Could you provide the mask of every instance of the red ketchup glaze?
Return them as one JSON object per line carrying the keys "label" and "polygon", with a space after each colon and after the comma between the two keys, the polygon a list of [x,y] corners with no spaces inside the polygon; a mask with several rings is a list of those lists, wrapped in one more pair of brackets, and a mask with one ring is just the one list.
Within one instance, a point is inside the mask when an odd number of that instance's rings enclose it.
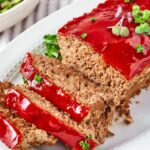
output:
{"label": "red ketchup glaze", "polygon": [[[11,89],[8,93],[6,100],[6,104],[9,108],[14,109],[17,113],[19,115],[29,122],[37,126],[37,127],[46,131],[50,134],[61,140],[65,143],[70,146],[76,150],[81,150],[83,149],[79,146],[79,142],[87,139],[87,136],[84,135],[80,133],[74,129],[65,125],[64,123],[46,111],[45,111],[39,107],[35,104],[30,101],[29,98],[24,95],[19,91],[14,89]],[[87,140],[87,141],[91,146],[90,145],[90,150],[92,150],[96,145],[96,143],[92,140]]]}
{"label": "red ketchup glaze", "polygon": [[[124,0],[108,0],[103,4],[101,4],[95,9],[90,13],[86,14],[78,18],[72,20],[74,21],[69,22],[63,27],[59,30],[59,34],[66,35],[74,35],[93,47],[97,53],[101,54],[101,55],[105,61],[105,62],[109,64],[121,73],[125,78],[129,80],[139,73],[144,70],[144,68],[150,64],[150,37],[149,37],[145,35],[137,35],[134,30],[135,26],[134,21],[131,23],[128,22],[127,17],[124,20],[123,26],[127,26],[128,27],[130,31],[130,35],[126,38],[122,37],[118,37],[112,34],[111,29],[108,29],[108,27],[113,26],[120,21],[120,20],[123,16],[127,16],[128,12],[132,12],[132,7],[135,3],[129,2],[131,3],[125,3]],[[141,9],[150,9],[150,1],[148,0],[135,0],[134,2],[139,5]],[[145,52],[143,53],[137,53],[136,51],[136,47],[138,44],[142,44],[145,48]],[[83,33],[87,33],[88,36],[84,39],[80,38]],[[89,18],[96,18],[96,21],[92,22]],[[118,13],[116,12],[118,11],[120,7],[121,9],[119,10],[123,10]]]}
{"label": "red ketchup glaze", "polygon": [[0,140],[7,146],[12,149],[16,147],[21,141],[22,136],[18,129],[17,129],[9,122],[2,116],[0,114]]}
{"label": "red ketchup glaze", "polygon": [[40,74],[37,69],[33,66],[32,59],[32,57],[30,53],[28,53],[24,59],[22,63],[20,71],[24,78],[28,80],[28,83],[31,88],[36,92],[50,101],[56,106],[60,109],[68,113],[74,120],[78,122],[82,121],[84,117],[86,117],[89,112],[90,112],[90,108],[86,106],[79,104],[76,99],[72,98],[69,94],[66,93],[58,87],[50,82],[47,78],[42,75],[39,76],[42,76],[43,82],[39,84],[34,80],[34,76],[37,74]]}

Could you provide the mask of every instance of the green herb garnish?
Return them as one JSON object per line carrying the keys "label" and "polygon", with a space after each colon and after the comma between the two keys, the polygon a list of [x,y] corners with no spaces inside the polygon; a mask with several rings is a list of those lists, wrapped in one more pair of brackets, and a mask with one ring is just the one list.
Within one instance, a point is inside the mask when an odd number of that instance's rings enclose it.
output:
{"label": "green herb garnish", "polygon": [[43,82],[43,80],[37,73],[34,77],[34,80],[39,83],[39,84]]}
{"label": "green herb garnish", "polygon": [[27,83],[26,77],[25,79],[23,76],[22,80],[23,78],[23,82],[24,84]]}
{"label": "green herb garnish", "polygon": [[87,139],[80,141],[79,145],[81,146],[83,150],[89,150],[91,145],[89,144],[91,143],[87,143],[89,142],[87,141],[92,139],[92,135],[90,134],[88,134]]}
{"label": "green herb garnish", "polygon": [[81,33],[81,37],[84,39],[89,35],[87,33],[83,33],[82,35]]}
{"label": "green herb garnish", "polygon": [[144,10],[142,11],[140,10],[140,6],[136,5],[135,4],[132,8],[132,16],[134,17],[135,23],[142,24],[148,22],[150,19],[150,10]]}
{"label": "green herb garnish", "polygon": [[83,150],[89,150],[90,148],[90,144],[85,141],[80,141],[79,145],[81,146]]}
{"label": "green herb garnish", "polygon": [[96,22],[97,20],[97,19],[93,17],[94,18],[90,18],[91,23],[92,22]]}
{"label": "green herb garnish", "polygon": [[91,140],[92,139],[92,135],[90,134],[88,134],[88,140]]}
{"label": "green herb garnish", "polygon": [[132,15],[136,24],[138,24],[136,28],[135,27],[135,32],[138,34],[144,34],[142,33],[149,34],[150,30],[150,24],[149,26],[150,16],[150,10],[144,10],[142,11],[138,5],[134,5],[132,9]]}
{"label": "green herb garnish", "polygon": [[144,51],[144,47],[140,44],[138,44],[136,48],[137,52],[138,53],[142,53]]}
{"label": "green herb garnish", "polygon": [[129,3],[131,1],[129,0],[124,0],[125,3]]}
{"label": "green herb garnish", "polygon": [[22,79],[24,84],[26,84],[27,83],[27,79],[23,77]]}
{"label": "green herb garnish", "polygon": [[58,45],[57,36],[58,35],[53,35],[47,34],[49,35],[45,35],[44,38],[44,44],[46,49],[45,54],[45,55],[49,57],[53,57],[59,59],[61,59],[60,48]]}
{"label": "green herb garnish", "polygon": [[145,24],[142,24],[138,26],[135,28],[135,32],[138,34],[149,33],[150,31],[150,27],[148,23],[143,23]]}

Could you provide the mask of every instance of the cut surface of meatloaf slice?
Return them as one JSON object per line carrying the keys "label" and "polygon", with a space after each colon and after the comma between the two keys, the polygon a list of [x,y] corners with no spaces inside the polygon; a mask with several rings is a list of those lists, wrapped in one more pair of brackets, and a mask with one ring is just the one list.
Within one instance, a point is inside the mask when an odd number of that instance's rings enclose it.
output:
{"label": "cut surface of meatloaf slice", "polygon": [[34,125],[25,121],[25,120],[19,117],[16,113],[16,112],[10,109],[5,106],[5,100],[6,94],[8,89],[12,87],[12,86],[13,85],[8,82],[2,82],[4,83],[0,83],[0,140],[10,148],[14,150],[30,150],[37,146],[39,146],[43,144],[49,144],[51,145],[56,143],[56,139],[52,136],[48,134],[43,130],[39,129]]}
{"label": "cut surface of meatloaf slice", "polygon": [[[123,0],[108,0],[103,4],[101,4],[95,9],[93,11],[73,20],[68,23],[61,28],[58,33],[58,42],[61,49],[62,63],[80,72],[89,79],[97,84],[105,87],[109,87],[113,92],[114,96],[122,103],[124,103],[128,108],[129,99],[136,94],[143,88],[147,87],[150,82],[150,45],[150,38],[145,35],[138,35],[134,32],[135,30],[135,24],[133,20],[130,24],[126,17],[128,12],[132,12],[132,8],[135,4],[141,6],[143,10],[146,9],[150,9],[150,5],[149,0],[138,0],[134,2],[130,2],[128,6]],[[108,27],[113,26],[118,23],[122,19],[124,24],[128,27],[130,32],[128,37],[120,37],[113,35],[111,29],[108,29]],[[137,52],[136,48],[139,43],[145,48],[145,51],[140,53]],[[115,17],[119,9],[120,7],[123,13],[119,14],[119,17]]]}
{"label": "cut surface of meatloaf slice", "polygon": [[[100,55],[96,53],[92,47],[85,43],[84,43],[79,39],[73,36],[68,36],[68,37],[61,35],[59,35],[59,40],[60,38],[59,44],[61,48],[62,60],[63,64],[67,65],[74,68],[75,70],[80,72],[91,81],[95,82],[98,85],[110,88],[113,94],[113,96],[118,102],[118,106],[121,102],[123,114],[124,113],[128,112],[129,105],[130,99],[131,98],[136,95],[140,93],[141,89],[146,88],[149,86],[150,82],[150,68],[149,66],[144,69],[141,73],[136,76],[131,80],[127,80],[124,76],[120,74],[120,72],[116,70],[111,66],[105,63],[103,59]],[[71,45],[69,46],[66,45]],[[71,47],[69,48],[66,47]]]}
{"label": "cut surface of meatloaf slice", "polygon": [[[44,130],[53,135],[57,138],[61,140],[66,144],[75,149],[79,150],[83,148],[82,142],[83,143],[87,144],[90,146],[89,150],[93,148],[96,144],[99,144],[103,142],[103,139],[107,131],[107,129],[105,121],[108,120],[108,116],[109,116],[113,115],[109,111],[101,116],[101,117],[97,123],[92,117],[89,121],[78,123],[69,117],[69,115],[60,110],[47,100],[28,88],[27,86],[23,85],[21,86],[16,86],[8,92],[7,99],[7,106],[17,111],[17,113],[28,121],[34,124],[38,127]],[[94,125],[98,123],[97,127]]]}
{"label": "cut surface of meatloaf slice", "polygon": [[[108,133],[108,128],[111,123],[113,118],[113,114],[115,110],[116,103],[112,96],[111,92],[106,89],[101,89],[100,87],[89,81],[80,74],[79,74],[72,69],[62,65],[60,61],[55,59],[40,55],[31,54],[28,53],[25,57],[22,64],[21,68],[21,72],[24,78],[26,78],[29,85],[33,90],[44,97],[65,113],[69,115],[73,120],[82,124],[88,124],[94,128],[94,137],[96,137],[98,141],[102,143],[104,139]],[[42,78],[42,82],[38,84],[35,80],[35,75],[38,75]],[[81,108],[83,113],[85,108],[89,108],[86,116],[81,117]],[[69,94],[70,99],[68,104],[65,99],[66,97],[65,93]],[[74,107],[73,103],[78,103],[78,107]],[[55,86],[59,87],[59,90],[55,90],[56,88]],[[79,118],[78,121],[75,117],[77,116]],[[72,107],[72,111],[70,112],[70,107]],[[74,117],[74,113],[78,113]],[[83,105],[85,107],[79,107]],[[67,108],[68,109],[64,109],[64,107]],[[30,64],[29,61],[27,61],[30,60]]]}
{"label": "cut surface of meatloaf slice", "polygon": [[[7,106],[15,110],[22,117],[28,121],[34,124],[40,128],[55,136],[60,139],[65,143],[72,147],[73,148],[79,150],[83,148],[80,146],[80,142],[86,142],[86,144],[90,144],[88,149],[91,149],[96,145],[97,141],[94,136],[92,132],[95,130],[89,126],[80,124],[81,125],[78,124],[74,121],[69,118],[69,116],[64,113],[60,111],[55,107],[48,101],[41,97],[41,96],[30,90],[29,90],[27,86],[16,86],[11,89],[8,93],[6,103],[7,101]],[[92,138],[88,139],[88,133],[91,133]]]}

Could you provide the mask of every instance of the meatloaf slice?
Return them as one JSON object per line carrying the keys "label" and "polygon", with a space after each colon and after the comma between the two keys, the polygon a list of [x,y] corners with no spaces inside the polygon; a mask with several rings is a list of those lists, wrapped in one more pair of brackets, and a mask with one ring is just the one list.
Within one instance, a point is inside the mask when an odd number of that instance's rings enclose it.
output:
{"label": "meatloaf slice", "polygon": [[[139,0],[131,2],[128,4],[121,0],[114,0],[110,1],[108,0],[103,4],[101,4],[90,13],[88,13],[65,24],[58,32],[58,42],[61,49],[62,63],[80,72],[89,79],[97,84],[105,87],[109,87],[113,92],[115,98],[122,103],[124,103],[128,108],[129,100],[130,98],[135,95],[143,88],[147,87],[150,82],[150,66],[149,68],[150,60],[150,38],[145,35],[138,35],[134,33],[136,25],[133,20],[130,24],[127,19],[128,11],[131,15],[132,11],[132,8],[135,4],[141,6],[143,10],[146,9],[150,9],[150,4],[148,0]],[[130,32],[128,37],[119,37],[112,34],[110,27],[118,23],[120,19],[123,20],[123,24],[129,28]],[[137,52],[136,48],[140,43],[145,49],[145,51],[141,53]],[[122,13],[117,13],[121,8]],[[115,17],[116,14],[120,16]]]}
{"label": "meatloaf slice", "polygon": [[[3,127],[2,131],[1,129],[0,132],[0,139],[10,148],[14,150],[27,150],[31,149],[36,146],[39,146],[43,144],[49,144],[51,145],[56,143],[56,139],[52,136],[49,134],[48,134],[43,130],[39,129],[34,125],[25,121],[25,120],[19,117],[16,113],[16,112],[11,109],[5,107],[5,99],[7,90],[13,86],[8,82],[3,82],[5,83],[0,83],[0,120],[1,118],[0,124],[0,128]],[[5,129],[6,125],[5,127],[4,123],[8,125],[9,123],[11,124],[10,129],[11,129],[10,131],[8,127],[6,131]],[[16,137],[13,135],[15,135],[15,130],[17,131],[18,135],[16,133]],[[13,130],[12,128],[14,128],[14,132]],[[3,117],[3,121],[2,119]]]}
{"label": "meatloaf slice", "polygon": [[[108,123],[107,125],[108,118],[112,118],[112,112],[109,110],[103,114],[101,116],[97,122],[94,117],[94,116],[87,121],[83,121],[79,123],[70,118],[70,116],[56,107],[49,101],[45,100],[46,99],[42,97],[33,91],[29,90],[28,86],[22,85],[20,86],[16,86],[11,89],[8,93],[7,98],[7,106],[15,110],[20,116],[24,118],[28,121],[45,130],[49,133],[53,135],[64,142],[66,144],[67,144],[75,149],[82,149],[82,146],[80,142],[83,142],[91,145],[90,149],[97,144],[99,144],[103,142],[104,138],[108,132]],[[90,138],[89,140],[89,136],[90,134]]]}
{"label": "meatloaf slice", "polygon": [[[113,114],[115,110],[116,102],[112,97],[112,93],[105,88],[102,89],[98,86],[84,78],[81,74],[66,66],[61,64],[60,60],[53,59],[46,56],[31,54],[28,53],[24,59],[21,68],[21,72],[24,78],[26,78],[29,85],[33,90],[44,97],[56,106],[60,110],[62,110],[70,116],[74,120],[83,124],[88,124],[94,128],[94,136],[101,144],[108,133],[108,128],[111,123],[113,118]],[[65,108],[70,108],[70,104],[73,109],[73,112],[77,112],[77,115],[74,117],[70,111],[64,109],[64,103],[66,103],[65,99],[61,96],[64,95],[64,91],[71,97],[69,102]],[[79,106],[85,106],[89,108],[88,113],[84,118],[82,117],[79,122],[75,117],[81,115],[81,108],[84,112],[84,108]],[[35,82],[35,75],[37,74],[44,80],[40,83]],[[55,91],[54,93],[55,85],[61,89],[61,92]],[[77,102],[79,107],[72,107],[72,103]],[[48,85],[53,85],[54,89],[49,87]],[[27,63],[30,59],[30,65]],[[63,107],[59,105],[63,103]],[[54,98],[56,93],[56,99]]]}

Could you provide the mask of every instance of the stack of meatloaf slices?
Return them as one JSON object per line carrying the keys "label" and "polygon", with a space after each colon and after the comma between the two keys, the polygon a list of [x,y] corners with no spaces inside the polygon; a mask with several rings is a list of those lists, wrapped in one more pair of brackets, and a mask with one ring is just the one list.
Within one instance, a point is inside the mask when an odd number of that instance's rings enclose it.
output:
{"label": "stack of meatloaf slices", "polygon": [[[20,71],[26,83],[21,85],[12,85],[7,87],[5,91],[5,97],[2,102],[3,107],[1,109],[5,110],[0,111],[0,115],[4,117],[3,121],[9,121],[11,126],[13,127],[16,132],[15,142],[11,145],[6,141],[10,139],[4,138],[6,134],[12,134],[6,132],[2,135],[0,134],[1,139],[8,147],[16,149],[21,149],[26,150],[28,147],[40,145],[46,143],[50,144],[54,144],[56,140],[53,138],[55,137],[61,140],[67,145],[72,148],[77,150],[84,149],[86,146],[88,150],[93,149],[97,145],[103,143],[105,138],[110,135],[109,126],[111,125],[116,106],[116,102],[112,95],[112,92],[106,88],[102,88],[85,78],[80,73],[76,72],[71,68],[69,68],[61,63],[59,60],[36,54],[27,53],[23,61],[21,66]],[[8,118],[6,111],[11,114]],[[1,91],[2,96],[4,91]],[[31,134],[35,134],[32,137]],[[23,119],[19,118],[22,117]]]}
{"label": "stack of meatloaf slices", "polygon": [[[73,135],[69,135],[63,136],[59,133],[52,133],[55,131],[50,131],[50,135],[51,134],[60,139],[70,146],[75,148],[79,146],[80,141],[86,141],[89,135],[91,135],[92,139],[96,144],[103,143],[104,139],[109,133],[108,128],[109,124],[111,124],[116,105],[111,93],[108,89],[102,89],[98,86],[84,78],[81,74],[74,71],[73,69],[61,64],[59,60],[49,58],[41,55],[37,55],[28,53],[25,57],[22,63],[21,70],[20,68],[21,73],[26,80],[28,85],[34,92],[33,94],[27,94],[30,95],[35,95],[35,91],[36,92],[43,97],[33,96],[37,98],[30,98],[31,101],[33,99],[36,104],[46,110],[50,114],[58,120],[64,125],[67,126],[65,130],[68,135],[68,127],[79,135],[78,139],[74,138],[73,143],[70,139]],[[38,78],[41,79],[41,82],[36,82],[36,77],[40,77]],[[21,89],[25,89],[22,86]],[[25,92],[28,93],[27,89]],[[44,97],[45,99],[41,98]]]}

